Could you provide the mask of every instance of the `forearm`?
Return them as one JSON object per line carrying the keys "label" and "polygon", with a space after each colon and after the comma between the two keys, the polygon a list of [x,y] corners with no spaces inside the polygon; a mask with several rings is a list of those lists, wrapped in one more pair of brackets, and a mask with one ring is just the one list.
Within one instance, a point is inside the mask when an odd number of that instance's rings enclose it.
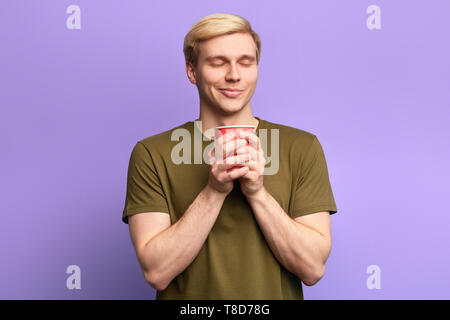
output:
{"label": "forearm", "polygon": [[280,263],[288,270],[299,277],[306,284],[311,284],[315,282],[319,275],[323,273],[328,255],[327,249],[329,240],[317,231],[295,221],[290,217],[264,187],[257,195],[248,199],[250,206],[251,206],[258,224],[264,235],[273,253]]}
{"label": "forearm", "polygon": [[150,281],[157,289],[162,290],[179,274],[192,262],[197,255],[211,230],[217,218],[226,196],[218,193],[206,186],[198,195],[180,219],[174,224],[150,240],[143,249],[144,273],[147,272],[147,277]]}

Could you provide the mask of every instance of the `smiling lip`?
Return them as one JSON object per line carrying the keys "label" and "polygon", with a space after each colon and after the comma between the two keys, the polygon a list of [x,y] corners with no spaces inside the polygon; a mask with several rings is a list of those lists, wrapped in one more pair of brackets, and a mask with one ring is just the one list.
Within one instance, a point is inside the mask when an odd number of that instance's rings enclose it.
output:
{"label": "smiling lip", "polygon": [[239,90],[233,89],[229,90],[225,89],[219,89],[221,93],[228,97],[232,98],[237,97],[243,92],[243,90]]}

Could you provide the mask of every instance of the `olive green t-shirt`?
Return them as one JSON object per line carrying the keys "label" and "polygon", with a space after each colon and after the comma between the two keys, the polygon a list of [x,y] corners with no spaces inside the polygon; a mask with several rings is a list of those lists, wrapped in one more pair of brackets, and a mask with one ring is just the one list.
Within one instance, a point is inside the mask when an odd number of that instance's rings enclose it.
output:
{"label": "olive green t-shirt", "polygon": [[[193,262],[162,291],[157,291],[156,299],[303,299],[302,285],[301,280],[282,266],[272,252],[256,220],[249,204],[240,189],[240,184],[236,178],[233,191],[226,197],[217,219],[205,242]],[[145,212],[160,212],[169,213],[171,224],[176,223],[208,182],[209,168],[207,161],[207,146],[213,147],[213,141],[204,136],[193,120],[172,129],[146,138],[137,142],[131,153],[128,170],[126,198],[122,218],[123,222],[128,223],[128,216]],[[330,183],[324,152],[318,139],[314,134],[295,128],[270,122],[255,116],[259,121],[256,131],[266,158],[266,167],[263,179],[265,187],[288,215],[293,218],[322,211],[328,211],[332,214],[337,212],[336,206]]]}

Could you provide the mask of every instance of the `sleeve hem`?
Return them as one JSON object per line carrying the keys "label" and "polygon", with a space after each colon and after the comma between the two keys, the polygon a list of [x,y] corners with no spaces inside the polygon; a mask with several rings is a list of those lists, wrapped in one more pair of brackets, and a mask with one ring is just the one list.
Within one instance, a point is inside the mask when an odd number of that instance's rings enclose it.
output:
{"label": "sleeve hem", "polygon": [[123,212],[122,221],[127,224],[128,224],[128,217],[132,215],[147,212],[160,212],[169,214],[169,213],[166,207],[146,206],[144,207],[137,207],[129,209]]}
{"label": "sleeve hem", "polygon": [[337,213],[337,209],[336,206],[328,204],[321,204],[323,205],[319,205],[302,208],[302,209],[295,210],[289,215],[293,218],[297,218],[297,217],[315,213],[325,211],[329,211],[331,215]]}

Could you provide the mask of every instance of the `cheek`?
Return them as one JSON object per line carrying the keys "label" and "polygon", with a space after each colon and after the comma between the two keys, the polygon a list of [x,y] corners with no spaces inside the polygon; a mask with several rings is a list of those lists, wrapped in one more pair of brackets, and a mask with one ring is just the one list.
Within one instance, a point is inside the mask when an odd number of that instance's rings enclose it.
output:
{"label": "cheek", "polygon": [[202,72],[202,76],[203,82],[207,85],[213,85],[216,83],[220,82],[223,77],[223,73],[217,70],[210,70],[206,69]]}
{"label": "cheek", "polygon": [[245,74],[246,81],[250,84],[255,84],[257,82],[258,76],[258,71],[257,69],[255,70],[248,70]]}

